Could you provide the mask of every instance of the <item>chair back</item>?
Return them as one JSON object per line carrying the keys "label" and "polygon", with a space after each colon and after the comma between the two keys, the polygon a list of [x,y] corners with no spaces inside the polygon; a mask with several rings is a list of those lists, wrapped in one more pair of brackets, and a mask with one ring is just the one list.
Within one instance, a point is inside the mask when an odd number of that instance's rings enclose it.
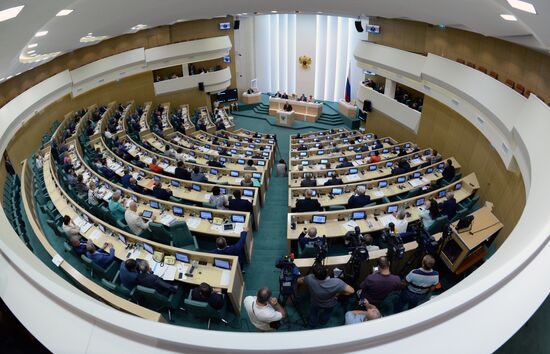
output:
{"label": "chair back", "polygon": [[150,222],[149,225],[150,232],[151,236],[151,240],[168,245],[170,245],[172,241],[172,236],[170,232],[165,228],[165,226],[159,223],[154,222]]}
{"label": "chair back", "polygon": [[443,227],[449,222],[448,217],[447,218],[446,214],[435,219],[434,221],[427,230],[427,232],[431,235],[435,234],[442,231]]}
{"label": "chair back", "polygon": [[192,300],[192,292],[190,292],[188,298],[184,299],[185,308],[193,315],[198,318],[213,318],[218,319],[222,318],[224,308],[217,310],[212,307],[206,302]]}
{"label": "chair back", "polygon": [[158,311],[162,309],[171,307],[170,298],[164,296],[159,294],[155,289],[149,288],[139,285],[132,291],[132,296],[140,305],[144,305],[152,308]]}
{"label": "chair back", "polygon": [[178,221],[173,223],[170,227],[170,232],[171,238],[173,242],[173,246],[175,247],[191,249],[198,249],[198,245],[195,238],[191,233],[185,221]]}

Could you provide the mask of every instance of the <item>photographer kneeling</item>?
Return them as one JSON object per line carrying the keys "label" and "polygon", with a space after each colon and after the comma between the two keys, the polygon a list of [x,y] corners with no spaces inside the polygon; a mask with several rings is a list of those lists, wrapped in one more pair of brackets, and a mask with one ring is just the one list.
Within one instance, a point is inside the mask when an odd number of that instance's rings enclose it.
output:
{"label": "photographer kneeling", "polygon": [[319,325],[325,325],[329,320],[332,312],[337,303],[337,296],[342,295],[351,295],[355,292],[353,288],[340,279],[328,277],[328,271],[321,263],[315,263],[312,268],[312,274],[302,277],[297,280],[298,284],[305,284],[308,288],[310,296],[310,310],[308,318],[308,323],[310,328],[315,328]]}

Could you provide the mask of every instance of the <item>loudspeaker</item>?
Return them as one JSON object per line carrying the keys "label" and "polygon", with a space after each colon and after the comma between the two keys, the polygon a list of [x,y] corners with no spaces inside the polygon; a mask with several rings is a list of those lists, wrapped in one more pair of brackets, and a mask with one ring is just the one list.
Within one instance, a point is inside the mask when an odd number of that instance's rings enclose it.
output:
{"label": "loudspeaker", "polygon": [[200,82],[199,81],[198,86],[199,91],[204,91],[204,83],[202,82]]}
{"label": "loudspeaker", "polygon": [[240,26],[240,20],[235,20],[234,23],[234,30],[238,30]]}
{"label": "loudspeaker", "polygon": [[371,112],[372,108],[372,104],[370,100],[365,100],[363,104],[363,111],[370,112]]}
{"label": "loudspeaker", "polygon": [[363,32],[363,29],[362,24],[360,20],[356,20],[358,21],[355,21],[355,25],[357,32]]}

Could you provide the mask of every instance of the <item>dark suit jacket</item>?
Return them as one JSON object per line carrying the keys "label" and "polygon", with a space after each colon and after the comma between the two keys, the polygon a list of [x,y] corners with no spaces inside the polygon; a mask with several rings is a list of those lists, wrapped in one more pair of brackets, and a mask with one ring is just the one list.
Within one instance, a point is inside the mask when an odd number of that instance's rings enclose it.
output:
{"label": "dark suit jacket", "polygon": [[172,293],[174,293],[177,289],[176,287],[163,280],[159,277],[151,273],[140,273],[137,278],[137,284],[145,287],[154,289],[161,294],[168,297]]}
{"label": "dark suit jacket", "polygon": [[337,185],[343,184],[343,183],[342,179],[339,178],[333,179],[332,178],[330,179],[324,183],[324,186]]}
{"label": "dark suit jacket", "polygon": [[337,168],[353,167],[353,163],[349,161],[345,161],[335,167]]}
{"label": "dark suit jacket", "polygon": [[354,195],[349,198],[347,206],[348,209],[359,208],[363,207],[368,204],[370,203],[370,197],[367,195]]}
{"label": "dark suit jacket", "polygon": [[210,295],[209,297],[203,297],[203,296],[200,291],[199,287],[196,288],[191,291],[191,296],[192,300],[202,302],[208,302],[209,305],[213,308],[217,310],[223,308],[224,302],[224,298],[222,294],[219,294],[213,291]]}
{"label": "dark suit jacket", "polygon": [[187,180],[191,180],[191,173],[187,170],[185,168],[181,168],[177,167],[175,170],[175,177],[180,179]]}
{"label": "dark suit jacket", "polygon": [[154,187],[153,190],[153,196],[156,198],[163,200],[169,200],[172,195],[172,193],[165,189],[161,187]]}
{"label": "dark suit jacket", "polygon": [[455,170],[454,166],[450,165],[445,167],[442,173],[443,178],[448,181],[450,182],[454,177],[455,175]]}
{"label": "dark suit jacket", "polygon": [[457,212],[457,204],[455,198],[450,198],[452,199],[447,200],[439,205],[442,214],[447,215],[450,221],[456,214]]}
{"label": "dark suit jacket", "polygon": [[245,256],[244,249],[246,243],[247,233],[246,231],[242,231],[238,242],[232,245],[228,245],[225,249],[215,249],[210,252],[212,253],[225,255],[238,256],[241,267],[245,265],[246,260]]}
{"label": "dark suit jacket", "polygon": [[253,210],[252,205],[248,200],[240,199],[238,200],[234,198],[229,201],[228,207],[230,210],[246,212],[251,212],[251,214]]}
{"label": "dark suit jacket", "polygon": [[317,186],[317,181],[315,179],[307,180],[306,181],[305,179],[301,181],[300,186],[303,187],[313,187]]}
{"label": "dark suit jacket", "polygon": [[319,211],[321,210],[321,206],[318,200],[316,199],[309,199],[305,198],[307,199],[298,199],[296,202],[295,212],[306,212]]}

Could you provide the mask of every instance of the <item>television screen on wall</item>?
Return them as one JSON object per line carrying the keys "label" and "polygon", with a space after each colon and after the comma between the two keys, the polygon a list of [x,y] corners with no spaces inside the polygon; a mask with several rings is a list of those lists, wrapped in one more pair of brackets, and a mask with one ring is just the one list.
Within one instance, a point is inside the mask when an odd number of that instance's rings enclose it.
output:
{"label": "television screen on wall", "polygon": [[238,99],[238,93],[237,89],[228,89],[226,90],[218,93],[216,99],[220,103],[237,101]]}

